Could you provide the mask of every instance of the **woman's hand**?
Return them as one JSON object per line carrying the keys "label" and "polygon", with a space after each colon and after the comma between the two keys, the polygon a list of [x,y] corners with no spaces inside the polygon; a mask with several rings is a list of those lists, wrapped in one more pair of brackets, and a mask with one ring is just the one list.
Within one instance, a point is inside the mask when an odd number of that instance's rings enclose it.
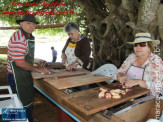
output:
{"label": "woman's hand", "polygon": [[67,60],[67,56],[64,54],[63,53],[61,57],[62,59],[62,63],[65,64]]}
{"label": "woman's hand", "polygon": [[134,79],[128,79],[125,84],[126,87],[129,88],[133,87],[134,86],[138,85],[143,88],[147,88],[147,85],[145,81],[144,80]]}
{"label": "woman's hand", "polygon": [[123,73],[118,73],[117,76],[117,80],[122,84],[124,84],[127,80],[126,75]]}
{"label": "woman's hand", "polygon": [[71,63],[73,64],[68,65],[68,68],[67,66],[66,70],[71,71],[76,67],[77,67],[78,63],[76,62]]}

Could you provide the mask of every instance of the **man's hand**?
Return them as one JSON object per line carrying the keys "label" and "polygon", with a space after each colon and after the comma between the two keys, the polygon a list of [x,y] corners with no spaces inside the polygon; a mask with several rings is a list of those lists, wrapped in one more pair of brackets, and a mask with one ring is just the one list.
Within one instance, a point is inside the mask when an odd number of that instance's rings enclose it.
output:
{"label": "man's hand", "polygon": [[51,73],[49,69],[48,71],[48,69],[43,67],[40,67],[35,70],[35,71],[40,73],[43,74],[47,75]]}
{"label": "man's hand", "polygon": [[41,67],[35,67],[24,60],[22,61],[18,61],[14,62],[17,64],[15,65],[25,70],[37,72],[39,72],[43,74],[50,74],[50,72],[47,68]]}
{"label": "man's hand", "polygon": [[127,80],[126,75],[123,73],[118,73],[117,76],[117,80],[122,84],[124,84]]}
{"label": "man's hand", "polygon": [[47,64],[49,63],[45,61],[45,60],[41,60],[35,63],[38,67],[39,66],[44,67],[50,64]]}

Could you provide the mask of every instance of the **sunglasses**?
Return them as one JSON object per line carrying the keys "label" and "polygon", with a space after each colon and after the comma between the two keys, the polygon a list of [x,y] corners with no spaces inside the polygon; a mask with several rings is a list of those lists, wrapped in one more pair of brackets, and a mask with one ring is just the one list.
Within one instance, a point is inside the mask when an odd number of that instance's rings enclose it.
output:
{"label": "sunglasses", "polygon": [[143,42],[139,43],[135,43],[134,46],[134,47],[138,47],[136,46],[140,45],[138,46],[143,47],[147,46],[147,42]]}

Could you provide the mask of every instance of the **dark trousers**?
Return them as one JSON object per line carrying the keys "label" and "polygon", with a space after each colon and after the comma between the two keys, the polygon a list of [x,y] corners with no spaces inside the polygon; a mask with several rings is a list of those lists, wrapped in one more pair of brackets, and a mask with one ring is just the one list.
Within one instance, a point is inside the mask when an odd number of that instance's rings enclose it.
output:
{"label": "dark trousers", "polygon": [[[7,72],[7,80],[13,92],[13,93],[17,93],[15,82],[13,74],[11,74]],[[33,118],[32,114],[33,110],[33,105],[29,105],[31,106],[25,107],[26,109],[26,117],[28,118],[29,122],[33,122]]]}
{"label": "dark trousers", "polygon": [[53,61],[55,64],[57,57],[53,57],[52,63]]}

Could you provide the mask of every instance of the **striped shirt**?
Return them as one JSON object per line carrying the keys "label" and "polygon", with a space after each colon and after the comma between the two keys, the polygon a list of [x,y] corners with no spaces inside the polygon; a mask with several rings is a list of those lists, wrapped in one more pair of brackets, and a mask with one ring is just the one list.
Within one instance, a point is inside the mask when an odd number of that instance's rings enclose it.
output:
{"label": "striped shirt", "polygon": [[12,73],[12,71],[9,60],[14,61],[23,61],[25,58],[26,52],[27,54],[28,43],[22,31],[22,29],[20,29],[16,31],[11,37],[8,44],[8,58],[7,67],[7,71],[10,73]]}

